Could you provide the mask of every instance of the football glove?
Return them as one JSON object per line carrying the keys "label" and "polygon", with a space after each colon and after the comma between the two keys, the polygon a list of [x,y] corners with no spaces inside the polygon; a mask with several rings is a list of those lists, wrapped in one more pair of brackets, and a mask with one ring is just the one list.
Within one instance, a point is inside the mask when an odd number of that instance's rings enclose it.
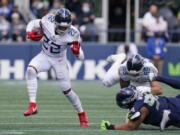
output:
{"label": "football glove", "polygon": [[31,32],[27,32],[27,38],[28,38],[34,41],[38,41],[42,39],[43,35],[40,30],[34,30]]}
{"label": "football glove", "polygon": [[70,45],[71,51],[72,51],[74,55],[79,55],[80,53],[80,43],[78,41],[74,41],[72,42],[71,43],[71,47]]}
{"label": "football glove", "polygon": [[114,130],[115,129],[113,124],[112,124],[108,121],[102,120],[101,124],[100,125],[100,129],[103,130]]}

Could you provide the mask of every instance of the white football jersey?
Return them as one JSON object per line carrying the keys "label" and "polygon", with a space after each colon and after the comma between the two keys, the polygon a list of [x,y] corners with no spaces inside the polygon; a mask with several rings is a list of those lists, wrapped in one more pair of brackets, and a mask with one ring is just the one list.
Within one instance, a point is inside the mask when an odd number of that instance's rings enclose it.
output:
{"label": "white football jersey", "polygon": [[53,14],[49,14],[45,16],[41,19],[41,25],[40,25],[44,35],[42,42],[42,48],[43,52],[49,56],[54,57],[66,57],[66,52],[67,48],[72,41],[79,41],[80,43],[80,34],[78,30],[73,26],[70,27],[65,34],[61,35],[56,35],[55,32],[55,26],[54,21],[55,15]]}
{"label": "white football jersey", "polygon": [[133,76],[129,74],[126,67],[126,63],[120,65],[119,70],[120,79],[124,80],[125,81],[130,81],[130,85],[137,86],[135,87],[140,86],[145,86],[149,88],[150,88],[149,74],[152,74],[156,76],[158,72],[156,68],[152,63],[145,59],[144,62],[144,66],[142,72],[137,76]]}

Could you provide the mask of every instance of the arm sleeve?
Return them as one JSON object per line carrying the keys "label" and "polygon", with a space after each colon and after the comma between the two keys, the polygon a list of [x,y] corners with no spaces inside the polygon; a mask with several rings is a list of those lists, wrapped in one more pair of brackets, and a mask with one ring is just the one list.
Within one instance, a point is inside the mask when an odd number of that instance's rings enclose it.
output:
{"label": "arm sleeve", "polygon": [[84,53],[81,47],[80,48],[80,54],[76,57],[80,60],[84,60]]}
{"label": "arm sleeve", "polygon": [[[78,58],[76,59],[83,60],[84,60],[84,53],[82,47],[80,45],[80,51],[79,55],[75,56]],[[74,38],[74,41],[79,41],[77,42],[81,43],[81,37],[79,31],[77,31],[77,33]]]}
{"label": "arm sleeve", "polygon": [[33,20],[28,23],[26,30],[26,32],[30,32],[35,29],[40,28],[40,23],[41,19],[35,19],[37,20]]}
{"label": "arm sleeve", "polygon": [[156,78],[155,76],[155,80],[166,84],[176,89],[180,89],[180,81],[178,80],[173,79],[166,77],[161,76],[157,76]]}

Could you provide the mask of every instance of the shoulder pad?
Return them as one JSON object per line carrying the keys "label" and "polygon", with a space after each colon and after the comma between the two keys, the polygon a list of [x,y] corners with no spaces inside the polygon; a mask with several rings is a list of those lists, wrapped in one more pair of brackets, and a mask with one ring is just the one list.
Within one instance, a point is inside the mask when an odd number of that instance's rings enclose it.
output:
{"label": "shoulder pad", "polygon": [[71,26],[68,31],[68,35],[71,36],[72,39],[76,41],[76,40],[79,41],[80,41],[81,37],[80,39],[80,33],[78,29],[73,26]]}
{"label": "shoulder pad", "polygon": [[46,21],[53,23],[55,18],[53,17],[55,17],[54,14],[49,14],[45,15],[42,19],[42,22],[48,22]]}
{"label": "shoulder pad", "polygon": [[152,73],[157,74],[158,72],[157,68],[151,63],[150,62],[146,64],[145,64],[144,68],[150,69],[149,70],[149,72]]}
{"label": "shoulder pad", "polygon": [[129,81],[128,74],[127,70],[125,65],[121,65],[118,70],[118,71],[120,78],[121,79],[125,81]]}
{"label": "shoulder pad", "polygon": [[124,64],[121,64],[119,67],[118,71],[120,75],[127,75],[126,65],[125,67]]}

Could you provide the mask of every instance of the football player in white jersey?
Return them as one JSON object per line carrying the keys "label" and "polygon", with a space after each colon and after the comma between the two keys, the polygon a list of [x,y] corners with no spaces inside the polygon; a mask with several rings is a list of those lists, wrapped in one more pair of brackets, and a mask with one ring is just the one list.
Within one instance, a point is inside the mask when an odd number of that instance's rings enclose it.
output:
{"label": "football player in white jersey", "polygon": [[72,53],[80,60],[84,60],[84,54],[81,48],[80,43],[80,33],[75,27],[71,25],[71,14],[69,10],[63,8],[58,10],[55,14],[48,14],[41,19],[32,20],[28,23],[26,31],[27,31],[27,37],[32,40],[39,41],[43,36],[42,43],[42,51],[36,56],[31,60],[27,68],[26,76],[28,93],[29,97],[29,106],[24,115],[27,116],[38,113],[36,102],[37,84],[37,74],[48,70],[52,67],[55,69],[56,75],[59,82],[59,86],[62,91],[72,104],[78,113],[81,128],[82,127],[88,127],[88,120],[86,114],[83,109],[79,98],[76,93],[72,90],[71,85],[68,68],[66,54],[67,48],[70,46]]}
{"label": "football player in white jersey", "polygon": [[124,58],[124,61],[118,61],[122,63],[120,64],[117,72],[115,71],[111,74],[109,73],[107,77],[107,74],[103,80],[103,84],[108,87],[109,87],[119,82],[122,89],[123,88],[127,87],[130,85],[135,86],[139,92],[150,92],[153,94],[157,95],[162,94],[162,90],[161,86],[159,82],[153,81],[154,76],[157,76],[158,71],[157,70],[153,64],[146,59],[141,56],[142,55],[137,54],[132,56],[126,60]]}

